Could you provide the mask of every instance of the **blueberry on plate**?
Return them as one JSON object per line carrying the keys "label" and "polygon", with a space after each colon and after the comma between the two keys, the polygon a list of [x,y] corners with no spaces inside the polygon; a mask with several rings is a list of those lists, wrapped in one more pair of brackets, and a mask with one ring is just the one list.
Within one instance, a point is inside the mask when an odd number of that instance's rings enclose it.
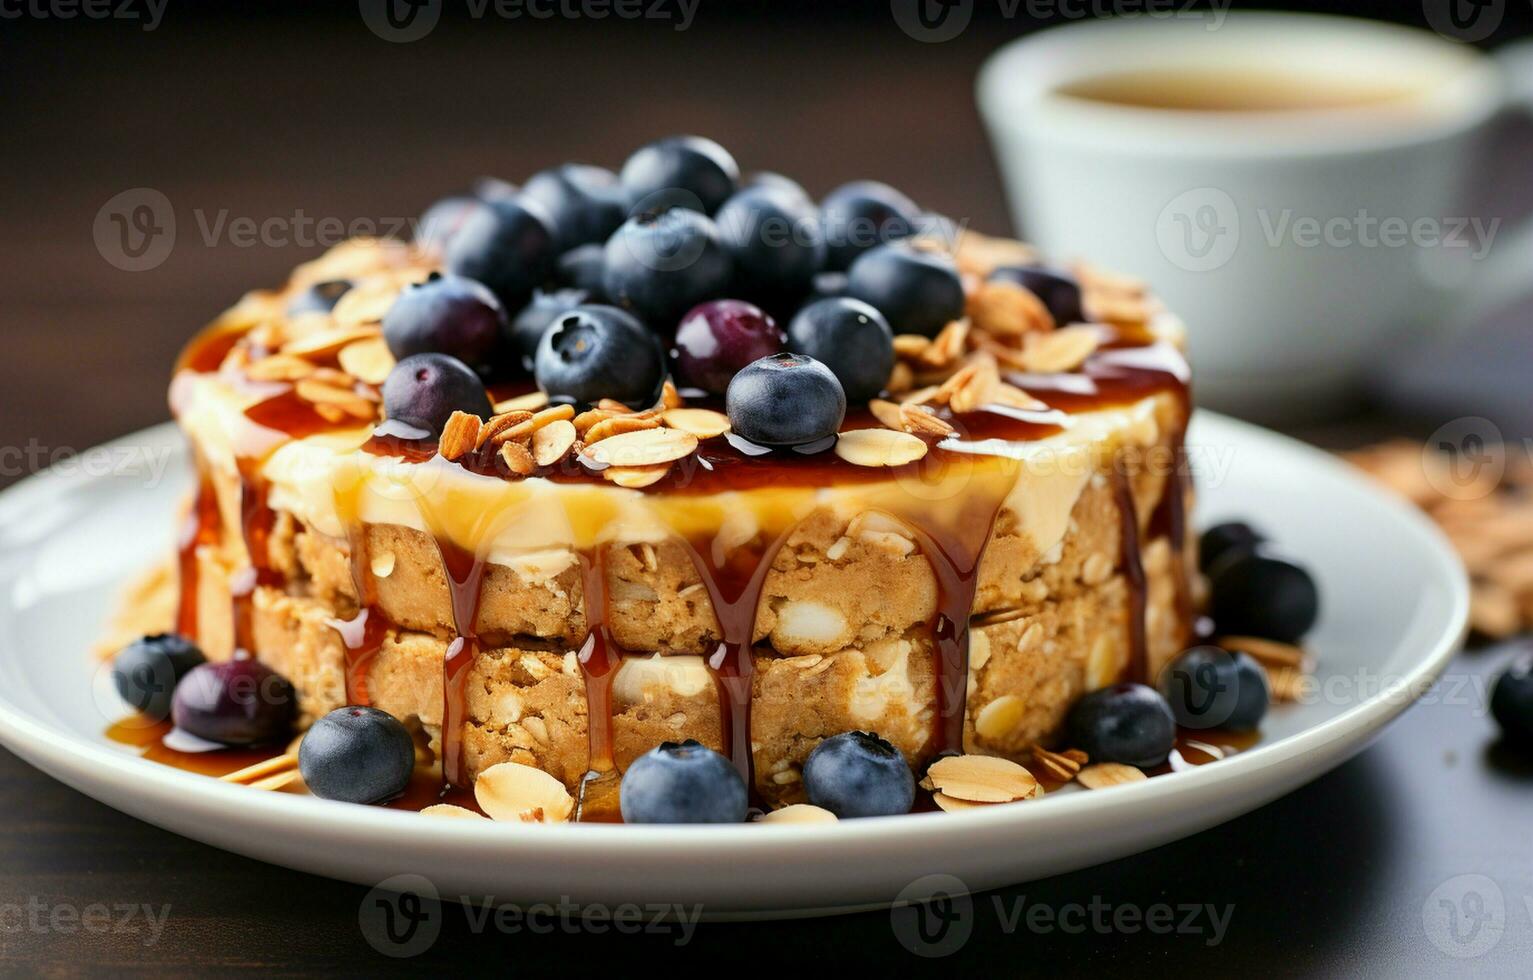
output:
{"label": "blueberry on plate", "polygon": [[348,280],[341,279],[315,283],[293,298],[286,308],[287,315],[293,317],[308,313],[330,313],[344,294],[350,290],[353,284]]}
{"label": "blueberry on plate", "polygon": [[788,330],[789,347],[792,351],[812,357],[826,365],[840,382],[848,401],[858,403],[876,397],[888,381],[895,359],[892,329],[879,311],[859,300],[843,297],[818,300],[804,307],[793,319]]}
{"label": "blueberry on plate", "polygon": [[720,754],[689,738],[682,743],[666,742],[635,759],[623,774],[619,791],[621,814],[624,822],[634,824],[740,823],[745,819],[748,803],[746,785],[735,767]]}
{"label": "blueberry on plate", "polygon": [[296,692],[289,681],[254,659],[238,659],[196,666],[186,673],[174,690],[171,717],[176,728],[205,740],[229,746],[247,746],[279,741],[290,737],[297,715]]}
{"label": "blueberry on plate", "polygon": [[298,755],[299,770],[308,789],[319,798],[361,804],[382,803],[399,797],[409,785],[415,762],[415,744],[406,727],[390,714],[372,707],[348,706],[332,711],[315,722],[301,740]]}
{"label": "blueberry on plate", "polygon": [[1071,709],[1066,722],[1070,744],[1087,752],[1092,763],[1115,762],[1151,769],[1165,762],[1174,746],[1176,721],[1171,709],[1163,698],[1153,689],[1141,684],[1123,683],[1096,690],[1081,697]]}
{"label": "blueberry on plate", "polygon": [[1215,645],[1193,647],[1179,655],[1161,675],[1159,687],[1180,726],[1193,729],[1221,728],[1233,731],[1248,731],[1257,727],[1268,709],[1270,694],[1265,672],[1255,660],[1243,651],[1227,651]]}
{"label": "blueberry on plate", "polygon": [[1245,522],[1226,522],[1206,529],[1199,539],[1199,568],[1207,572],[1226,552],[1254,552],[1265,542],[1266,538]]}
{"label": "blueberry on plate", "polygon": [[591,302],[605,302],[603,282],[605,270],[605,252],[604,243],[591,243],[576,247],[562,254],[557,261],[556,280],[561,288],[583,290]]}
{"label": "blueberry on plate", "polygon": [[640,214],[629,219],[605,244],[604,292],[613,304],[628,309],[660,333],[669,335],[682,315],[704,300],[719,298],[728,294],[733,274],[732,262],[720,239],[716,225],[706,216],[688,209],[675,209],[656,214]]}
{"label": "blueberry on plate", "polygon": [[822,229],[828,249],[827,261],[830,269],[847,270],[858,256],[874,247],[911,236],[921,212],[911,199],[889,185],[877,181],[863,180],[845,184],[831,191],[822,201],[820,207]]}
{"label": "blueberry on plate", "polygon": [[558,253],[550,224],[540,205],[523,198],[491,200],[486,207],[469,215],[447,244],[443,264],[446,272],[479,281],[489,287],[500,301],[503,309],[520,309],[529,299],[534,288],[550,279]]}
{"label": "blueberry on plate", "polygon": [[810,803],[830,811],[842,819],[903,814],[910,811],[915,795],[915,781],[912,771],[900,750],[876,734],[859,731],[850,731],[825,739],[810,753],[801,772]]}
{"label": "blueberry on plate", "polygon": [[1079,282],[1070,273],[1040,265],[1004,266],[994,269],[988,277],[990,281],[1009,282],[1024,288],[1035,294],[1049,311],[1056,324],[1060,326],[1086,321]]}
{"label": "blueberry on plate", "polygon": [[1209,613],[1222,635],[1248,635],[1292,643],[1298,642],[1315,624],[1319,609],[1318,591],[1312,576],[1301,566],[1260,551],[1227,551],[1207,571],[1209,582]]}
{"label": "blueberry on plate", "polygon": [[867,303],[880,311],[896,334],[918,334],[934,337],[945,325],[963,314],[965,298],[957,267],[951,257],[939,252],[918,249],[897,243],[877,247],[861,255],[852,265],[848,273],[848,295]]}
{"label": "blueberry on plate", "polygon": [[397,363],[381,388],[386,417],[438,436],[453,412],[459,411],[487,418],[493,409],[483,383],[475,372],[463,362],[446,354],[424,353],[411,356]]}
{"label": "blueberry on plate", "polygon": [[440,199],[427,208],[417,221],[414,237],[415,244],[423,250],[435,255],[443,255],[447,245],[472,215],[488,208],[487,204],[480,197],[464,194],[459,194]]}
{"label": "blueberry on plate", "polygon": [[615,174],[603,167],[574,163],[567,163],[557,167],[541,171],[528,180],[522,191],[523,196],[541,204],[551,220],[560,251],[566,251],[582,244],[603,242],[626,220],[629,203],[627,193]]}
{"label": "blueberry on plate", "polygon": [[514,184],[501,178],[487,176],[478,178],[473,185],[473,192],[476,198],[485,202],[514,199],[520,193],[520,189]]}
{"label": "blueberry on plate", "polygon": [[740,300],[725,299],[709,301],[696,306],[683,317],[676,331],[673,354],[678,383],[719,395],[724,394],[735,375],[752,362],[782,351],[786,343],[786,337],[773,318],[754,305]]}
{"label": "blueberry on plate", "polygon": [[120,696],[139,713],[154,721],[164,721],[171,713],[173,692],[177,684],[189,671],[205,662],[204,654],[193,642],[177,634],[156,634],[140,638],[122,649],[113,660],[112,671],[113,681]]}
{"label": "blueberry on plate", "polygon": [[666,375],[665,355],[654,336],[632,315],[613,306],[585,305],[572,308],[556,318],[541,338],[534,364],[535,381],[553,403],[592,404],[605,396],[639,409],[655,403]]}
{"label": "blueberry on plate", "polygon": [[773,447],[809,447],[832,440],[844,419],[847,399],[840,383],[828,367],[812,358],[797,354],[781,353],[755,361],[741,370],[729,384],[726,394],[726,411],[735,434],[757,445]]}
{"label": "blueberry on plate", "polygon": [[532,374],[538,347],[544,334],[558,316],[578,306],[593,301],[586,291],[576,288],[566,288],[547,292],[537,291],[530,302],[510,321],[506,337],[507,343],[527,374]]}
{"label": "blueberry on plate", "polygon": [[654,211],[663,208],[688,208],[712,214],[736,191],[739,179],[738,165],[732,156],[719,144],[703,137],[682,135],[660,139],[636,150],[622,166],[620,178],[634,209]]}
{"label": "blueberry on plate", "polygon": [[759,189],[786,195],[795,199],[812,202],[807,191],[797,181],[780,173],[769,171],[758,171],[749,176],[742,184],[741,190]]}
{"label": "blueberry on plate", "polygon": [[740,191],[722,206],[715,217],[723,245],[734,261],[737,291],[750,299],[770,305],[794,301],[806,294],[825,261],[826,251],[814,205],[806,198],[774,187],[757,185]]}
{"label": "blueberry on plate", "polygon": [[506,329],[505,314],[495,294],[479,282],[454,275],[434,275],[425,282],[405,286],[381,320],[383,336],[395,358],[401,360],[415,354],[432,352],[450,355],[472,366],[484,366],[491,360],[501,333]]}
{"label": "blueberry on plate", "polygon": [[1492,713],[1508,740],[1527,747],[1533,747],[1533,652],[1523,652],[1515,657],[1497,679],[1492,691],[1490,706]]}

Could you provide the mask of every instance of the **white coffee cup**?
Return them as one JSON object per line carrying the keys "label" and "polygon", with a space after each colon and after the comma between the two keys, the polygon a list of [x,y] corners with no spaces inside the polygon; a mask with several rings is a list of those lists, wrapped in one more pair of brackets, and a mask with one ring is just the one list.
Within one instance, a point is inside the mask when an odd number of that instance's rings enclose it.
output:
{"label": "white coffee cup", "polygon": [[[1477,140],[1495,113],[1526,98],[1533,69],[1528,47],[1495,59],[1430,32],[1341,17],[1274,13],[1231,13],[1224,19],[1102,20],[1047,30],[1006,46],[986,64],[977,83],[980,108],[993,138],[1020,233],[1057,260],[1085,259],[1144,279],[1188,325],[1199,402],[1248,415],[1320,415],[1342,402],[1380,351],[1407,329],[1457,324],[1533,289],[1533,231],[1507,229],[1495,215],[1465,215],[1462,195]],[[1348,100],[1294,108],[1168,108],[1092,98],[1061,91],[1119,73],[1144,78],[1156,74],[1241,79],[1264,75],[1304,78],[1319,92],[1385,90],[1393,96],[1385,101]]]}

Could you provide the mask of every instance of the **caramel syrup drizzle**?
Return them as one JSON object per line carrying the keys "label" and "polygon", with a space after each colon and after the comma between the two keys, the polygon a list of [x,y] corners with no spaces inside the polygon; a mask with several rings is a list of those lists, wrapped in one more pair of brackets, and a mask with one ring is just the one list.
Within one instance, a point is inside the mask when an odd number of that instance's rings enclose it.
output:
{"label": "caramel syrup drizzle", "polygon": [[588,769],[580,783],[574,819],[587,820],[612,816],[620,811],[616,795],[618,780],[614,745],[612,687],[626,651],[613,640],[609,624],[605,560],[602,546],[598,545],[588,555],[579,555],[582,578],[584,611],[588,632],[577,657],[582,674],[587,712]]}
{"label": "caramel syrup drizzle", "polygon": [[[938,611],[931,625],[938,690],[932,740],[937,752],[962,751],[967,712],[969,625],[983,555],[1004,497],[976,494],[957,533],[950,533],[916,513],[900,515],[914,531],[938,581]],[[752,652],[756,615],[766,577],[790,529],[762,548],[738,550],[716,561],[711,541],[684,541],[709,595],[723,637],[707,662],[718,690],[723,748],[755,794],[751,736]],[[444,783],[459,790],[467,786],[462,739],[468,717],[466,681],[479,649],[477,626],[488,552],[470,553],[439,533],[434,534],[449,590],[455,636],[444,658],[441,742]],[[1064,412],[1130,402],[1169,389],[1186,398],[1185,362],[1165,344],[1104,349],[1083,368],[1085,387],[1047,376],[1018,376],[1010,379]],[[582,802],[588,784],[615,785],[611,687],[624,653],[610,638],[603,563],[598,550],[581,558],[589,631],[579,655],[587,699],[589,773],[582,784]],[[259,466],[264,452],[237,453],[241,484],[241,530],[251,562],[234,584],[236,646],[247,653],[253,651],[252,600],[256,587],[283,585],[270,563],[270,536],[274,524]],[[391,625],[380,609],[367,553],[365,530],[353,501],[337,509],[345,516],[358,612],[352,620],[333,623],[347,647],[347,697],[353,703],[368,703],[367,670]],[[1137,511],[1122,461],[1114,461],[1113,488],[1120,517],[1122,568],[1128,587],[1129,677],[1145,676],[1145,585]],[[198,458],[199,486],[191,517],[181,536],[181,592],[178,625],[188,636],[196,636],[197,574],[196,547],[217,541],[218,509],[206,463]],[[249,420],[268,437],[296,438],[332,427],[286,389],[248,409]],[[1159,507],[1177,559],[1179,608],[1185,599],[1185,468],[1179,464]],[[1057,430],[1052,425],[980,411],[970,427],[984,437],[999,436],[1009,425],[1036,439]],[[767,470],[722,456],[704,469],[716,474],[718,462],[731,463],[740,483],[767,480]],[[187,371],[208,372],[223,358],[199,355],[196,342],[181,362]],[[832,461],[802,463],[797,476],[813,481],[840,472]],[[226,352],[233,344],[225,334],[209,338],[209,350]],[[690,490],[705,493],[708,480],[699,480]],[[1179,461],[1182,433],[1176,434]]]}
{"label": "caramel syrup drizzle", "polygon": [[218,502],[209,466],[202,454],[194,445],[191,450],[196,476],[196,487],[192,504],[181,526],[177,540],[178,598],[176,630],[181,636],[195,639],[199,631],[199,548],[216,546],[219,542],[221,519]]}

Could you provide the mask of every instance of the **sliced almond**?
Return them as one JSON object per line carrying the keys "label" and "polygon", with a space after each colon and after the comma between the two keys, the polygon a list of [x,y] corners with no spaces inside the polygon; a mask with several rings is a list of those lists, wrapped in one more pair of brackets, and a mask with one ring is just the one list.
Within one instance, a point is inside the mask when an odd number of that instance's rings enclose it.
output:
{"label": "sliced almond", "polygon": [[729,432],[731,427],[728,417],[722,413],[708,409],[696,408],[673,408],[663,412],[660,417],[666,426],[688,432],[701,440],[721,436]]}
{"label": "sliced almond", "polygon": [[940,758],[930,766],[921,786],[956,799],[977,803],[1003,803],[1029,798],[1037,792],[1039,785],[1035,777],[1021,765],[1004,758],[971,754]]}
{"label": "sliced almond", "polygon": [[446,459],[456,461],[478,446],[478,436],[483,424],[478,416],[456,410],[444,427],[439,443],[439,453]]}
{"label": "sliced almond", "polygon": [[397,362],[381,336],[353,342],[340,349],[337,355],[341,367],[350,375],[368,384],[380,385],[385,382]]}
{"label": "sliced almond", "polygon": [[684,401],[672,381],[668,379],[663,384],[660,405],[663,409],[669,410],[683,407]]}
{"label": "sliced almond", "polygon": [[894,365],[886,385],[887,391],[892,394],[901,394],[909,391],[915,386],[915,375],[909,365],[903,362],[899,362]]}
{"label": "sliced almond", "polygon": [[869,403],[869,410],[878,421],[886,427],[894,430],[903,431],[904,426],[901,414],[901,406],[897,403],[882,399],[872,399]]}
{"label": "sliced almond", "polygon": [[1043,402],[1017,387],[1008,383],[1003,382],[995,386],[991,396],[991,404],[1000,405],[1027,410],[1038,411],[1046,410],[1048,406]]}
{"label": "sliced almond", "polygon": [[564,419],[559,419],[535,431],[532,436],[531,446],[533,458],[537,465],[543,467],[554,465],[564,458],[575,445],[578,435],[571,421]]}
{"label": "sliced almond", "polygon": [[948,796],[940,792],[933,792],[933,800],[944,812],[954,812],[987,806],[992,804],[972,802]]}
{"label": "sliced almond", "polygon": [[1022,698],[1014,694],[1005,694],[987,703],[978,713],[975,719],[975,731],[980,737],[995,741],[1004,739],[1017,729],[1025,716],[1026,704]]}
{"label": "sliced almond", "polygon": [[618,486],[631,489],[639,489],[652,485],[665,477],[671,467],[670,463],[636,467],[618,466],[611,466],[603,471],[604,478]]}
{"label": "sliced almond", "polygon": [[603,421],[616,417],[616,413],[610,412],[595,408],[591,408],[573,417],[573,422],[579,434],[583,440],[591,428]]}
{"label": "sliced almond", "polygon": [[245,370],[247,377],[257,381],[290,382],[310,377],[315,373],[316,367],[311,361],[292,355],[278,354],[251,362]]}
{"label": "sliced almond", "polygon": [[349,389],[319,381],[311,378],[298,381],[295,386],[295,391],[301,399],[317,406],[332,406],[336,409],[360,420],[374,419],[378,411],[372,402]]}
{"label": "sliced almond", "polygon": [[924,335],[914,334],[901,334],[894,337],[893,345],[897,357],[904,359],[915,359],[921,357],[932,345],[932,340]]}
{"label": "sliced almond", "polygon": [[1224,650],[1245,652],[1268,668],[1278,666],[1296,668],[1302,668],[1306,660],[1306,653],[1301,647],[1262,638],[1245,636],[1225,636],[1215,639],[1215,644]]}
{"label": "sliced almond", "polygon": [[1037,295],[1018,284],[1004,281],[985,281],[967,299],[966,310],[976,326],[1002,337],[1016,337],[1031,331],[1053,330],[1055,323],[1047,307]]}
{"label": "sliced almond", "polygon": [[494,404],[495,413],[503,413],[521,410],[536,411],[548,405],[549,400],[547,394],[541,391],[535,391],[527,394],[513,397]]}
{"label": "sliced almond", "polygon": [[1080,366],[1100,346],[1101,334],[1097,327],[1084,324],[1077,324],[1045,333],[1033,333],[1028,335],[1022,352],[1022,361],[1026,370],[1033,373],[1059,373],[1072,371]]}
{"label": "sliced almond", "polygon": [[830,811],[810,804],[793,804],[764,814],[758,822],[763,823],[792,824],[838,822],[837,816]]}
{"label": "sliced almond", "polygon": [[946,324],[918,358],[921,364],[934,368],[944,368],[954,363],[964,355],[971,323],[967,317],[962,317]]}
{"label": "sliced almond", "polygon": [[558,421],[572,419],[575,415],[573,406],[565,404],[539,410],[500,433],[495,438],[496,443],[507,440],[525,440],[541,429]]}
{"label": "sliced almond", "polygon": [[482,446],[489,442],[499,434],[533,417],[533,413],[525,410],[515,410],[493,416],[482,425],[477,436],[477,446]]}
{"label": "sliced almond", "polygon": [[1113,762],[1104,762],[1083,767],[1076,776],[1076,781],[1088,789],[1099,789],[1122,784],[1143,781],[1148,778],[1144,772],[1135,767]]}
{"label": "sliced almond", "polygon": [[662,422],[657,418],[642,418],[635,415],[618,415],[602,420],[589,428],[583,438],[587,445],[598,443],[619,435],[660,428]]}
{"label": "sliced almond", "polygon": [[253,785],[270,777],[291,772],[296,774],[298,765],[297,753],[292,751],[224,775],[219,778],[223,781],[245,785]]}
{"label": "sliced almond", "polygon": [[441,818],[483,820],[488,819],[483,815],[464,807],[451,804],[436,804],[424,808],[418,812],[423,815]]}
{"label": "sliced almond", "polygon": [[1080,772],[1086,755],[1077,751],[1073,753],[1056,753],[1034,744],[1031,749],[1034,765],[1053,779],[1063,782],[1068,782]]}
{"label": "sliced almond", "polygon": [[640,467],[667,464],[690,455],[697,449],[698,440],[695,435],[678,429],[652,428],[643,430],[625,432],[602,439],[593,444],[588,434],[585,454],[596,462],[607,466]]}
{"label": "sliced almond", "polygon": [[396,300],[405,281],[389,276],[383,276],[355,286],[340,297],[331,313],[336,322],[348,327],[366,324],[378,324]]}
{"label": "sliced almond", "polygon": [[902,405],[899,410],[904,431],[923,438],[944,438],[954,433],[954,427],[944,420],[939,418],[927,407],[916,405]]}
{"label": "sliced almond", "polygon": [[906,432],[887,429],[859,429],[840,434],[835,447],[835,454],[846,461],[860,466],[873,467],[890,467],[903,465],[923,458],[928,453],[928,443]]}
{"label": "sliced almond", "polygon": [[527,448],[518,442],[504,442],[500,448],[500,454],[512,474],[520,476],[527,476],[534,472],[536,468],[535,460]]}
{"label": "sliced almond", "polygon": [[504,762],[492,766],[480,773],[475,784],[475,799],[482,810],[492,819],[500,821],[523,821],[538,814],[539,822],[562,822],[568,819],[574,808],[574,799],[558,779],[538,768],[514,762]]}
{"label": "sliced almond", "polygon": [[289,355],[314,359],[335,355],[343,348],[357,342],[372,339],[378,336],[378,328],[370,326],[350,326],[348,327],[337,327],[311,334],[289,342],[282,347],[281,353]]}

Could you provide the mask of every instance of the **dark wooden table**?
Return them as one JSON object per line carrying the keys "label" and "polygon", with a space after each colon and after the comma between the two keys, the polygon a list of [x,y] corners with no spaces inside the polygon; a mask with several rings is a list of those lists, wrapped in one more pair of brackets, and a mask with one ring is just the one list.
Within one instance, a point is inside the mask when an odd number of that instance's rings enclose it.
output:
{"label": "dark wooden table", "polygon": [[[627,148],[664,131],[703,131],[729,145],[748,166],[799,174],[816,193],[851,177],[876,175],[903,187],[927,206],[996,230],[1007,227],[998,181],[969,96],[975,65],[1022,25],[989,19],[949,44],[915,44],[886,18],[792,5],[775,18],[704,5],[686,32],[662,22],[445,22],[425,41],[384,43],[355,16],[266,20],[212,16],[196,3],[166,10],[162,22],[74,19],[0,25],[0,118],[8,174],[0,186],[1,267],[0,443],[53,460],[162,419],[168,366],[187,334],[253,284],[271,283],[317,250],[318,218],[391,224],[483,173],[515,178],[564,156],[616,164]],[[0,793],[12,817],[0,831],[0,973],[400,972],[439,968],[540,972],[652,963],[721,973],[747,963],[773,970],[858,968],[1068,972],[1433,975],[1461,970],[1525,976],[1533,954],[1533,763],[1498,746],[1484,709],[1485,683],[1507,649],[1461,655],[1448,683],[1352,763],[1252,815],[1151,853],[955,905],[970,937],[945,960],[917,959],[899,941],[910,929],[886,913],[771,925],[713,925],[628,936],[574,929],[500,931],[454,904],[443,908],[439,940],[418,959],[390,960],[375,953],[359,925],[367,890],[263,865],[189,842],[104,808],[0,751]],[[98,249],[92,222],[113,195],[144,186],[163,192],[177,215],[176,247],[151,271],[121,272]],[[1434,420],[1373,414],[1307,433],[1333,445],[1392,430],[1430,432]],[[1185,929],[1162,933],[1135,925],[1165,906]],[[1492,201],[1525,173],[1489,177],[1481,192]],[[269,227],[248,244],[233,229],[242,217]],[[1486,942],[1500,923],[1500,938],[1479,957],[1453,958]],[[26,465],[0,472],[0,485],[25,476]]]}

